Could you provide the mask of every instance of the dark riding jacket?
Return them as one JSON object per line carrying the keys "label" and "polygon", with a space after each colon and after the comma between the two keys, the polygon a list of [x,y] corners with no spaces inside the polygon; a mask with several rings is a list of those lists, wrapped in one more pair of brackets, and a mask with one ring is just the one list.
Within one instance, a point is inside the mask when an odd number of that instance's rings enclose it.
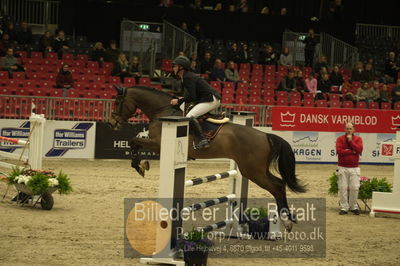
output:
{"label": "dark riding jacket", "polygon": [[195,103],[195,104],[203,102],[213,102],[213,95],[217,99],[221,99],[220,94],[211,87],[208,82],[201,77],[192,72],[188,71],[184,73],[182,85],[185,93],[183,98],[179,99],[178,104],[182,104],[183,102],[188,103]]}

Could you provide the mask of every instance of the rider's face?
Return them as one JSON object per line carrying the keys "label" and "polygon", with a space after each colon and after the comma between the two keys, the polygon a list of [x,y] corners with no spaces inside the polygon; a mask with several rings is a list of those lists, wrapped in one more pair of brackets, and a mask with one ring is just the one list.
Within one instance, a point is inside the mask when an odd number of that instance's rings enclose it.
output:
{"label": "rider's face", "polygon": [[172,68],[173,76],[176,76],[174,77],[179,78],[181,73],[180,73],[181,71],[179,70],[183,69],[178,65],[173,65]]}

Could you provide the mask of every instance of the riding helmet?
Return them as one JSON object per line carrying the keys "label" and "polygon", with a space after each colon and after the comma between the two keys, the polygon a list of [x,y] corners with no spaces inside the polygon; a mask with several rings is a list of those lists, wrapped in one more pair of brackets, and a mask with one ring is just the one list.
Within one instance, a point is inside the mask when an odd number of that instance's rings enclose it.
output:
{"label": "riding helmet", "polygon": [[183,68],[187,70],[189,69],[191,64],[189,59],[185,56],[180,56],[176,57],[173,61],[173,64],[182,66]]}

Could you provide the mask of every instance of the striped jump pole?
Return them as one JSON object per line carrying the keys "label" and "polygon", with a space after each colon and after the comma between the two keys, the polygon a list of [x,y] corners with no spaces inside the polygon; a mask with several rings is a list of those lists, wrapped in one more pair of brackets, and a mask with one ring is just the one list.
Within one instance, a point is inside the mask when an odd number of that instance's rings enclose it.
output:
{"label": "striped jump pole", "polygon": [[196,178],[189,180],[185,182],[185,186],[188,187],[210,182],[215,181],[219,179],[223,179],[237,175],[237,171],[235,170],[231,170],[229,171],[217,174],[204,177]]}
{"label": "striped jump pole", "polygon": [[236,195],[235,194],[232,194],[225,196],[214,199],[209,200],[202,203],[196,203],[182,209],[182,212],[187,212],[187,213],[195,211],[209,207],[223,203],[228,202],[235,199],[236,197]]}
{"label": "striped jump pole", "polygon": [[0,136],[0,141],[4,141],[20,145],[25,145],[29,142],[25,140],[11,138]]}

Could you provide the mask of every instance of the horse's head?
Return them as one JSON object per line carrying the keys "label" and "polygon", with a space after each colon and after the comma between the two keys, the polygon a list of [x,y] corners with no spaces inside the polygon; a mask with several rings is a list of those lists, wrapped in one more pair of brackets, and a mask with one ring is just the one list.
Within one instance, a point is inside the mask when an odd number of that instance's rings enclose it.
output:
{"label": "horse's head", "polygon": [[114,107],[114,109],[109,120],[109,124],[111,128],[115,130],[119,130],[121,129],[123,124],[126,123],[131,114],[135,113],[137,107],[132,104],[129,104],[129,108],[126,98],[127,92],[127,88],[114,86],[117,92],[117,95]]}

